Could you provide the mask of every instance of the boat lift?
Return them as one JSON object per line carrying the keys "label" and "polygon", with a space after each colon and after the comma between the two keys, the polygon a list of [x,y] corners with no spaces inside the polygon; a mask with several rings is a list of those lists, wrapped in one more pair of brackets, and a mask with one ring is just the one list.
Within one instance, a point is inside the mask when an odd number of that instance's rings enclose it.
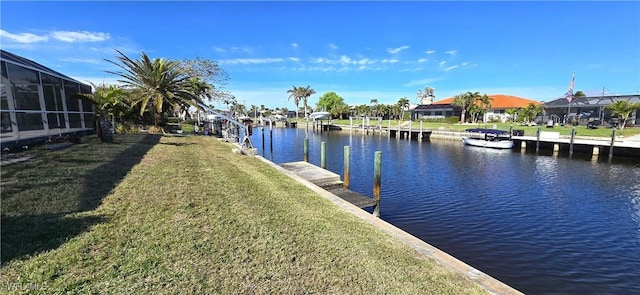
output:
{"label": "boat lift", "polygon": [[[243,134],[242,135],[242,139],[239,143],[241,149],[244,150],[249,149],[253,149],[254,147],[249,136],[250,134],[248,126],[238,121],[211,108],[201,103],[197,103],[197,105],[208,112],[209,112],[222,117],[228,121],[228,125],[230,123],[236,126],[237,130],[241,130]],[[227,127],[227,133],[230,128]],[[240,138],[240,133],[237,137]]]}

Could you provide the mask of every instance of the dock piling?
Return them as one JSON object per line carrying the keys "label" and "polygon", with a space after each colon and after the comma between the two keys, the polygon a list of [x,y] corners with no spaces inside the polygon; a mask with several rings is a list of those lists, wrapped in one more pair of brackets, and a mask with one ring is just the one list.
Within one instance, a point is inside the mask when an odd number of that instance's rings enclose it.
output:
{"label": "dock piling", "polygon": [[324,142],[321,142],[321,163],[320,167],[324,169],[326,169],[326,142],[322,141]]}
{"label": "dock piling", "polygon": [[536,153],[540,152],[539,151],[540,143],[541,127],[539,125],[537,131],[536,135],[537,133],[536,146]]}
{"label": "dock piling", "polygon": [[613,129],[612,131],[610,147],[609,152],[609,158],[612,158],[613,156],[614,143],[615,139],[616,129]]}
{"label": "dock piling", "polygon": [[570,142],[569,154],[571,155],[573,154],[573,150],[575,134],[575,127],[572,127],[571,133]]}
{"label": "dock piling", "polygon": [[374,155],[374,179],[373,194],[373,198],[376,204],[374,205],[373,212],[373,216],[379,217],[380,195],[381,187],[380,189],[381,181],[381,151],[376,151]]}
{"label": "dock piling", "polygon": [[308,143],[308,139],[306,136],[304,139],[304,160],[305,162],[309,162],[309,158]]}
{"label": "dock piling", "polygon": [[350,182],[350,146],[344,146],[344,178],[343,183],[345,188],[349,188]]}

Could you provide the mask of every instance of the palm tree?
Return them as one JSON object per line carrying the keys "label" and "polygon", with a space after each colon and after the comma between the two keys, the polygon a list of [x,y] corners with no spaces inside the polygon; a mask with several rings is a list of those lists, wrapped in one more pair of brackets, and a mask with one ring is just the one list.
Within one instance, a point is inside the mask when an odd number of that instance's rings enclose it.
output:
{"label": "palm tree", "polygon": [[[193,95],[196,102],[204,104],[204,98],[210,103],[213,98],[213,86],[205,81],[197,77],[193,77],[188,80],[187,88],[189,88]],[[180,114],[184,113],[185,117],[186,117],[190,104],[181,104]]]}
{"label": "palm tree", "polygon": [[356,106],[355,110],[357,115],[360,116],[367,116],[370,110],[370,108],[368,105],[364,104]]}
{"label": "palm tree", "polygon": [[[492,98],[485,94],[481,95],[483,96],[477,97],[474,103],[474,104],[478,104],[479,111],[478,115],[482,114],[483,115],[485,114],[488,108],[491,108],[491,102]],[[478,118],[476,114],[474,121],[474,123],[477,122]]]}
{"label": "palm tree", "polygon": [[404,118],[404,111],[407,110],[410,105],[410,102],[408,98],[404,97],[401,97],[397,103],[401,110],[403,120]]}
{"label": "palm tree", "polygon": [[94,130],[98,137],[103,141],[105,141],[103,134],[102,126],[99,122],[106,120],[107,123],[110,115],[115,121],[115,116],[121,116],[126,112],[130,111],[130,108],[124,97],[125,93],[122,89],[114,85],[107,86],[105,84],[98,86],[90,82],[91,86],[96,90],[91,94],[76,94],[74,98],[87,100],[95,106],[96,114],[94,118]]}
{"label": "palm tree", "polygon": [[145,52],[142,52],[140,60],[132,60],[117,49],[115,50],[121,55],[116,57],[120,63],[105,59],[107,61],[119,67],[122,71],[105,71],[123,78],[117,81],[123,83],[125,88],[132,89],[133,98],[132,107],[139,104],[141,108],[140,112],[141,116],[149,105],[153,107],[153,125],[159,128],[160,123],[164,109],[165,103],[173,106],[174,110],[179,108],[179,104],[187,104],[199,108],[196,102],[197,99],[189,88],[189,77],[178,61],[159,58],[150,59]]}
{"label": "palm tree", "polygon": [[537,105],[533,103],[529,103],[525,108],[520,109],[519,116],[522,116],[525,121],[529,123],[531,123],[533,120],[538,114],[543,112],[543,105]]}
{"label": "palm tree", "polygon": [[332,108],[331,111],[332,115],[341,118],[339,119],[343,119],[345,114],[347,114],[350,112],[350,108],[347,104],[342,101],[338,101]]}
{"label": "palm tree", "polygon": [[614,114],[618,115],[623,119],[620,125],[620,129],[624,129],[626,122],[634,109],[640,110],[640,103],[629,103],[628,101],[618,100],[605,107],[608,109]]}
{"label": "palm tree", "polygon": [[506,114],[510,115],[509,121],[510,120],[511,122],[515,122],[515,119],[518,112],[518,109],[512,108],[510,109],[505,110],[505,111]]}
{"label": "palm tree", "polygon": [[308,98],[310,98],[310,96],[316,93],[315,90],[311,89],[310,86],[306,86],[308,87],[303,87],[300,92],[301,98],[303,101],[303,103],[305,111],[305,117],[307,116],[308,102]]}
{"label": "palm tree", "polygon": [[460,94],[454,97],[452,103],[454,105],[459,106],[462,108],[461,119],[461,123],[465,123],[466,118],[465,117],[468,109],[475,101],[476,97],[480,96],[479,92],[471,93],[473,92],[468,92],[466,93]]}
{"label": "palm tree", "polygon": [[294,85],[290,90],[287,90],[287,93],[291,93],[290,94],[288,98],[289,101],[292,97],[296,108],[296,118],[300,118],[299,117],[298,109],[299,111],[299,105],[300,99],[303,97],[299,94],[301,94],[301,88],[299,88]]}

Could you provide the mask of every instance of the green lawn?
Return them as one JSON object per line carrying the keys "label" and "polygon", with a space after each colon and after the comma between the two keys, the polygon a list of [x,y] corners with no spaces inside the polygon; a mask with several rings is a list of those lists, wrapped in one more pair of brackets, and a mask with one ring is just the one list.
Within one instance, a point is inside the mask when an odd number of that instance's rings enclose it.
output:
{"label": "green lawn", "polygon": [[232,146],[210,137],[118,134],[113,144],[100,143],[95,137],[84,137],[82,143],[63,150],[52,152],[39,148],[28,151],[35,156],[31,161],[2,167],[2,227],[0,293],[143,294],[398,294],[481,294],[485,291],[464,277],[445,268],[362,220],[346,212],[258,159],[231,153]]}

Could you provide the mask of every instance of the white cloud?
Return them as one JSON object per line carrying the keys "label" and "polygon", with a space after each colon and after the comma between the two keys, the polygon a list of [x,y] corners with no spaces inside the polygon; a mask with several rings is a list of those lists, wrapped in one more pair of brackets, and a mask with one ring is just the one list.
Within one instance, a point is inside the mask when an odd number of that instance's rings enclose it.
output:
{"label": "white cloud", "polygon": [[291,43],[291,46],[294,48],[298,48],[299,46],[299,44],[295,43]]}
{"label": "white cloud", "polygon": [[459,67],[458,65],[452,65],[454,66],[450,66],[442,70],[446,71],[449,71],[455,69]]}
{"label": "white cloud", "polygon": [[331,43],[328,45],[332,50],[335,50],[339,47],[335,45],[336,44]]}
{"label": "white cloud", "polygon": [[231,47],[231,50],[235,52],[242,51],[240,52],[251,53],[254,51],[251,48],[247,47],[241,47],[233,46],[235,47]]}
{"label": "white cloud", "polygon": [[372,64],[376,62],[374,61],[373,61],[367,58],[363,58],[356,62],[361,65]]}
{"label": "white cloud", "polygon": [[429,50],[425,52],[427,54],[431,54],[435,53],[435,50]]}
{"label": "white cloud", "polygon": [[383,63],[391,63],[391,64],[399,62],[399,60],[397,59],[384,59],[380,61]]}
{"label": "white cloud", "polygon": [[460,65],[464,66],[468,65],[468,62],[464,62]]}
{"label": "white cloud", "polygon": [[29,33],[25,33],[13,34],[8,32],[4,30],[0,30],[0,37],[5,38],[6,38],[15,42],[22,43],[34,43],[38,42],[47,41],[49,37]]}
{"label": "white cloud", "polygon": [[418,60],[419,63],[423,63],[427,61],[428,61],[428,59],[422,58]]}
{"label": "white cloud", "polygon": [[442,61],[440,62],[439,63],[440,68],[441,67],[445,65],[446,63],[446,61]]}
{"label": "white cloud", "polygon": [[387,51],[392,54],[396,54],[403,50],[405,50],[409,48],[410,47],[405,45],[397,48],[387,48]]}
{"label": "white cloud", "polygon": [[448,50],[450,51],[445,51],[446,54],[455,55],[457,54],[457,51],[455,50]]}
{"label": "white cloud", "polygon": [[298,62],[300,59],[296,57],[289,57],[288,59],[291,61]]}
{"label": "white cloud", "polygon": [[219,60],[220,64],[257,64],[274,63],[286,61],[285,60],[284,58],[249,58],[243,59],[239,58],[237,59],[229,59]]}
{"label": "white cloud", "polygon": [[55,31],[51,33],[51,37],[58,40],[65,42],[97,42],[106,40],[111,38],[108,33],[95,32],[81,31],[73,32],[75,31]]}
{"label": "white cloud", "polygon": [[340,63],[345,64],[353,63],[352,62],[352,60],[348,57],[343,55],[343,56],[340,57]]}
{"label": "white cloud", "polygon": [[224,48],[216,47],[214,45],[213,50],[216,52],[223,53],[227,51]]}
{"label": "white cloud", "polygon": [[426,78],[418,80],[413,80],[407,83],[403,84],[403,86],[407,87],[420,86],[422,87],[426,85],[431,84],[438,81],[442,80],[442,78]]}
{"label": "white cloud", "polygon": [[90,59],[72,58],[61,58],[60,61],[72,63],[80,63],[97,64],[101,64],[102,62],[101,60],[95,59]]}

